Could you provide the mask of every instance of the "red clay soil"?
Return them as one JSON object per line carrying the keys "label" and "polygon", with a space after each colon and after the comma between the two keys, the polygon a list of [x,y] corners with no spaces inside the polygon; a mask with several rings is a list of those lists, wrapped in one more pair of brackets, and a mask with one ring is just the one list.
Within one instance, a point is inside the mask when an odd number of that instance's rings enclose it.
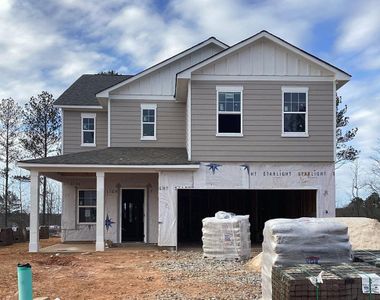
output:
{"label": "red clay soil", "polygon": [[[136,249],[114,248],[101,253],[87,253],[83,254],[77,253],[68,254],[32,253],[27,252],[27,242],[0,248],[0,299],[14,299],[17,291],[17,274],[16,269],[17,263],[28,263],[32,264],[34,297],[47,296],[51,299],[60,298],[61,300],[68,299],[197,299],[214,297],[218,299],[229,299],[234,298],[227,288],[225,293],[215,284],[190,276],[178,280],[181,270],[174,269],[169,272],[161,269],[156,265],[173,258],[174,253],[152,249]],[[43,247],[60,242],[55,238],[41,241]],[[245,289],[250,289],[250,295],[259,295],[259,290],[248,283]],[[235,290],[231,285],[231,291]]]}

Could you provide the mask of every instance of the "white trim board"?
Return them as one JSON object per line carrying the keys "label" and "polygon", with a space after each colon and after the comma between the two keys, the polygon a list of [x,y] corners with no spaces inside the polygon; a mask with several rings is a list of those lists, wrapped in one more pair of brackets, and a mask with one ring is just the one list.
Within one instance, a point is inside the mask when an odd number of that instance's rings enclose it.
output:
{"label": "white trim board", "polygon": [[325,81],[330,82],[335,80],[334,76],[297,76],[275,75],[271,76],[261,75],[202,75],[196,74],[192,76],[192,80],[197,80],[220,81],[308,81],[312,82],[317,81]]}
{"label": "white trim board", "polygon": [[117,95],[111,95],[110,94],[109,99],[122,100],[142,100],[153,101],[151,100],[158,101],[174,101],[176,100],[174,96],[170,95],[148,95],[124,94],[119,94]]}
{"label": "white trim board", "polygon": [[161,68],[177,60],[210,44],[214,44],[217,45],[223,49],[227,49],[228,47],[227,45],[221,42],[215,38],[212,37],[192,47],[187,49],[180,53],[157,64],[151,67],[146,69],[132,77],[125,80],[115,85],[96,94],[96,97],[108,97],[110,92],[136,80]]}
{"label": "white trim board", "polygon": [[99,109],[103,109],[103,106],[85,105],[52,105],[57,108],[68,109],[94,109],[98,110]]}

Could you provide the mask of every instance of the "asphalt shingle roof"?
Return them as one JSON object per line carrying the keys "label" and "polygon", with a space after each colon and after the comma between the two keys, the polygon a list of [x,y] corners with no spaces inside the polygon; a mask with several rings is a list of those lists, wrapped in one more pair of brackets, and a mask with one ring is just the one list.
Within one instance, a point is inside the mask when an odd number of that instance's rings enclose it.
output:
{"label": "asphalt shingle roof", "polygon": [[57,164],[80,165],[177,165],[194,164],[194,162],[188,161],[186,148],[169,148],[147,147],[111,147],[109,148],[73,153],[50,157],[20,161],[20,163],[43,164]]}
{"label": "asphalt shingle roof", "polygon": [[56,105],[93,106],[100,105],[96,97],[96,94],[101,91],[119,83],[133,76],[131,75],[114,75],[92,74],[85,74],[80,77],[53,103]]}

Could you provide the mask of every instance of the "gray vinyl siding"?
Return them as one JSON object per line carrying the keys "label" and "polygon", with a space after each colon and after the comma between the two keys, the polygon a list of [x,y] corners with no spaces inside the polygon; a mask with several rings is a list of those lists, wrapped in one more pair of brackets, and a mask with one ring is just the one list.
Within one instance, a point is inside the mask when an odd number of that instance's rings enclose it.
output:
{"label": "gray vinyl siding", "polygon": [[[63,154],[73,153],[75,152],[86,151],[105,148],[107,147],[107,112],[83,111],[77,111],[63,110]],[[96,147],[85,147],[81,146],[81,113],[87,113],[96,114]]]}
{"label": "gray vinyl siding", "polygon": [[[185,147],[185,142],[186,138],[185,131],[185,114],[186,104],[172,101],[166,101],[162,100],[152,101],[122,100],[113,100],[111,102],[111,147]],[[141,103],[157,104],[156,118],[156,141],[141,140]]]}
{"label": "gray vinyl siding", "polygon": [[[192,161],[228,161],[251,162],[334,162],[334,95],[332,82],[284,82],[274,81],[238,82],[192,81],[192,100],[191,104],[192,120]],[[228,86],[243,86],[243,137],[216,137],[216,86]],[[281,86],[300,86],[309,88],[308,116],[309,124],[309,137],[305,138],[287,137],[281,137],[282,131],[282,95]]]}

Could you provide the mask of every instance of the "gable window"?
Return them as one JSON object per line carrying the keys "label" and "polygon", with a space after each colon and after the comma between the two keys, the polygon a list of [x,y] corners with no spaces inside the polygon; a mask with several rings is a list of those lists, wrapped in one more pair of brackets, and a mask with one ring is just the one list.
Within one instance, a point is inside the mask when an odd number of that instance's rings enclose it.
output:
{"label": "gable window", "polygon": [[300,87],[282,87],[282,108],[282,136],[287,137],[308,137],[308,88]]}
{"label": "gable window", "polygon": [[229,86],[219,87],[218,85],[217,90],[217,136],[243,136],[242,125],[242,115],[243,87]]}
{"label": "gable window", "polygon": [[96,190],[79,190],[78,193],[78,223],[83,224],[97,223],[96,222]]}
{"label": "gable window", "polygon": [[141,107],[141,140],[156,140],[156,113],[157,105],[155,104],[142,104]]}
{"label": "gable window", "polygon": [[81,125],[82,131],[81,138],[82,140],[81,145],[84,146],[96,146],[96,114],[92,114],[84,113],[81,116]]}

